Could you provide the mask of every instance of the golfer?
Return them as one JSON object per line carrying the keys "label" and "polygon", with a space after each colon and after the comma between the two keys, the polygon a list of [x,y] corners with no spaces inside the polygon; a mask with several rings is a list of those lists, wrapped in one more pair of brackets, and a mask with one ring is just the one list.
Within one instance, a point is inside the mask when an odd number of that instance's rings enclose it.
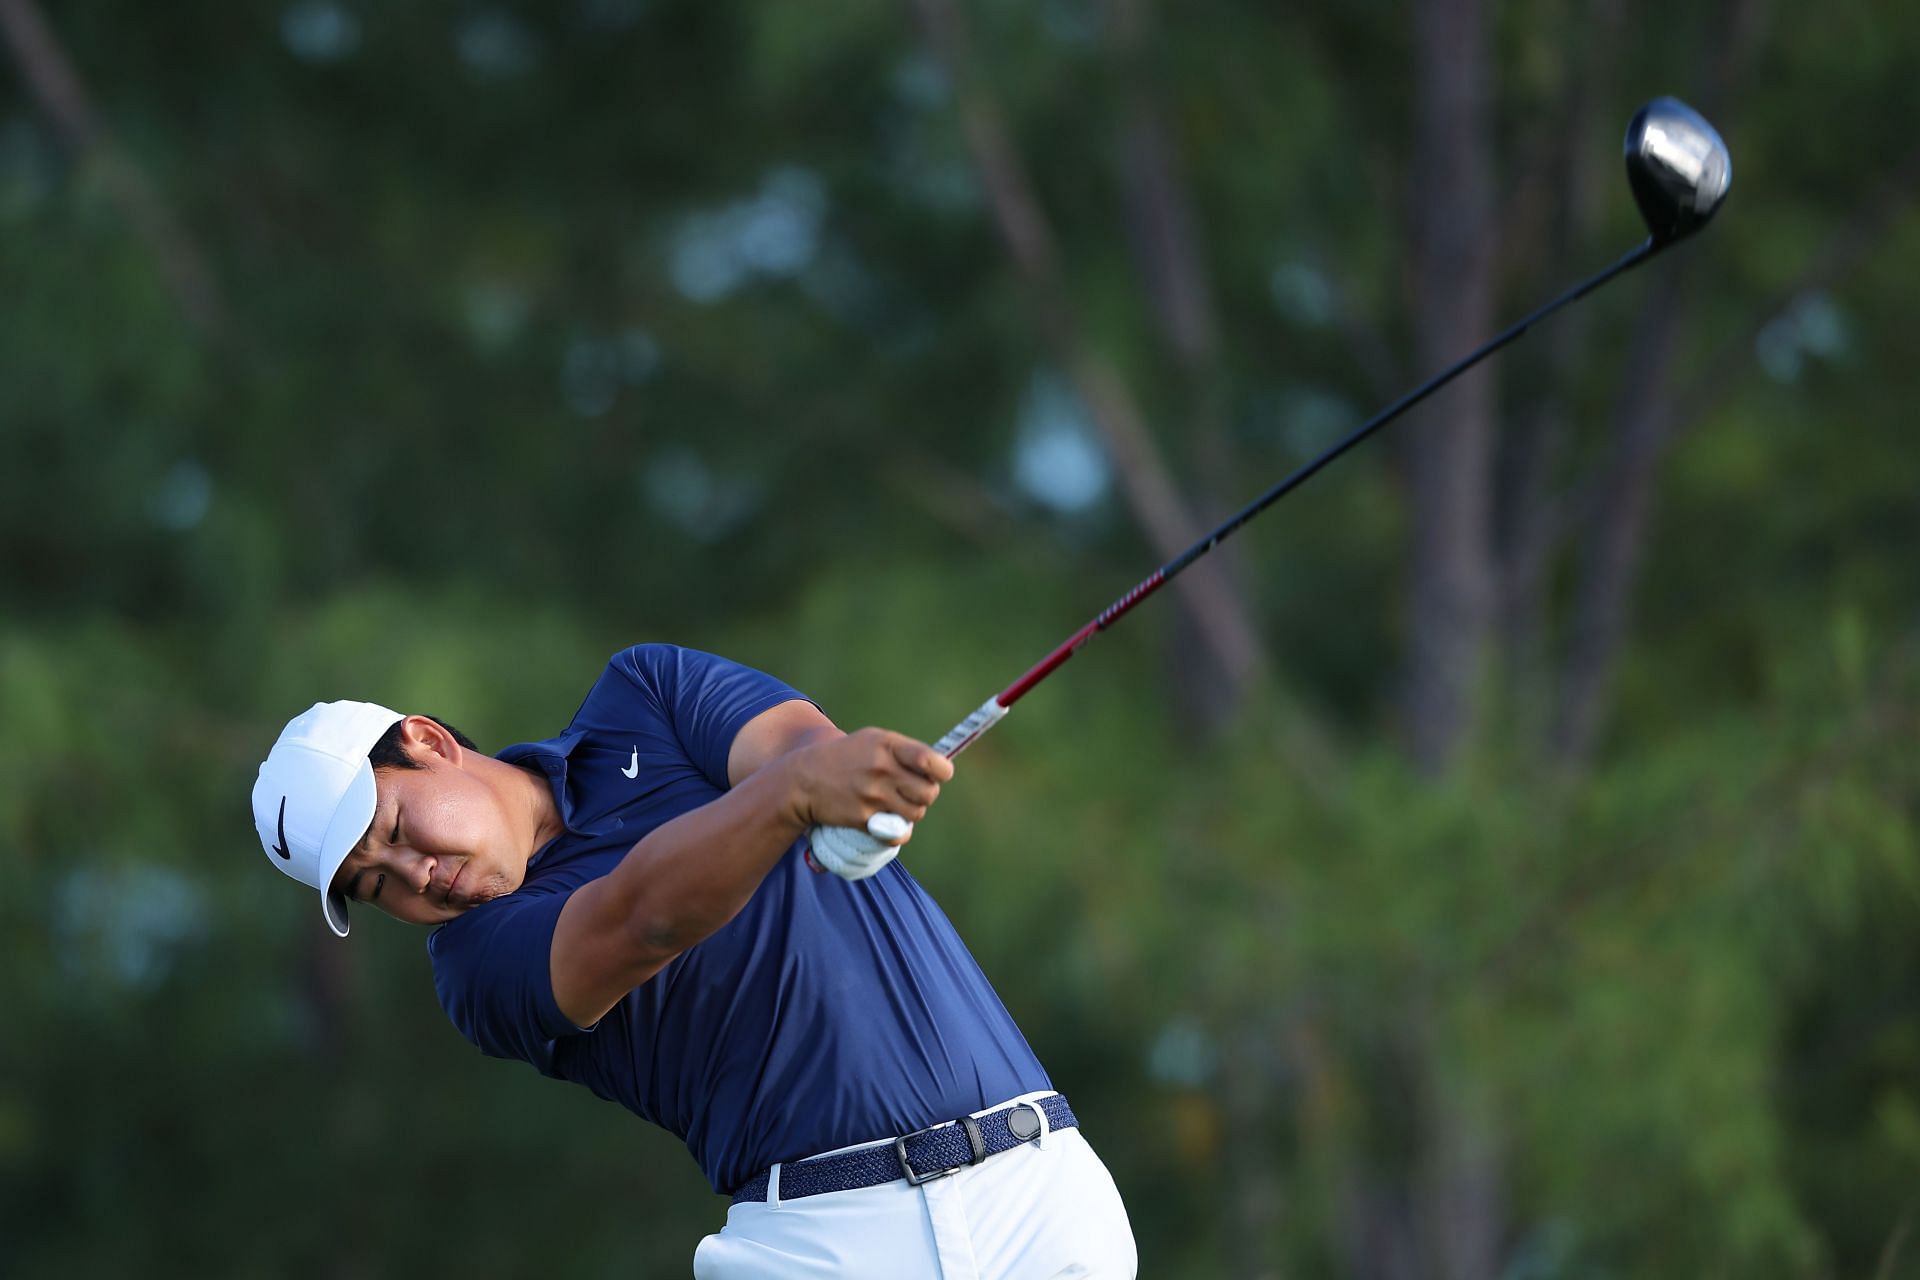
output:
{"label": "golfer", "polygon": [[810,701],[777,679],[719,657],[669,645],[645,643],[615,655],[560,735],[488,755],[446,723],[361,702],[319,703],[287,724],[262,766],[251,798],[267,859],[319,893],[327,926],[345,938],[353,902],[426,926],[436,989],[446,1016],[482,1051],[584,1086],[680,1136],[716,1191],[732,1197],[724,1228],[697,1246],[693,1274],[703,1278],[1132,1277],[1137,1269],[1131,1230],[1113,1182],[1009,1014],[939,908],[894,858],[911,831],[884,842],[862,829],[878,813],[922,820],[954,766],[926,745],[876,728],[845,735]]}

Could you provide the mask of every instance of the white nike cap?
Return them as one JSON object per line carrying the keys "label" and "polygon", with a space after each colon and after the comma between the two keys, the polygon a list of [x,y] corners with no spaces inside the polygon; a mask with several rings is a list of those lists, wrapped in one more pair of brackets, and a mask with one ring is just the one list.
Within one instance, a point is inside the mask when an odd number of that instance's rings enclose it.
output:
{"label": "white nike cap", "polygon": [[367,753],[392,724],[404,718],[399,712],[364,701],[320,702],[288,723],[260,768],[251,796],[257,831],[270,862],[291,877],[320,891],[325,922],[338,937],[347,937],[350,928],[345,895],[328,892],[331,880],[371,823],[377,800],[374,772]]}

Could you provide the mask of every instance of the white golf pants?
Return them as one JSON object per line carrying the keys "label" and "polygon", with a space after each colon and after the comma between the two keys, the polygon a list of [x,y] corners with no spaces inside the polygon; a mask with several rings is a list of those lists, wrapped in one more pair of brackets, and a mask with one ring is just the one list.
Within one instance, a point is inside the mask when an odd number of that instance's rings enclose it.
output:
{"label": "white golf pants", "polygon": [[[694,1256],[695,1280],[1038,1280],[1053,1276],[1090,1280],[1134,1280],[1137,1268],[1135,1245],[1123,1203],[1106,1168],[1076,1128],[1044,1133],[1041,1138],[916,1187],[903,1181],[789,1201],[745,1202],[730,1207],[724,1229],[703,1239]],[[1008,1102],[1044,1098],[1044,1092]]]}

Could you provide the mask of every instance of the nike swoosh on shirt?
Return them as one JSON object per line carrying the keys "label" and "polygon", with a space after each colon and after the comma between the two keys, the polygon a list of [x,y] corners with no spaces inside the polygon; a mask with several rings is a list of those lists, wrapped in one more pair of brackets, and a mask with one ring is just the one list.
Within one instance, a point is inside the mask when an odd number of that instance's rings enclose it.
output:
{"label": "nike swoosh on shirt", "polygon": [[637,747],[634,751],[629,765],[621,770],[624,776],[630,779],[636,778],[639,770]]}

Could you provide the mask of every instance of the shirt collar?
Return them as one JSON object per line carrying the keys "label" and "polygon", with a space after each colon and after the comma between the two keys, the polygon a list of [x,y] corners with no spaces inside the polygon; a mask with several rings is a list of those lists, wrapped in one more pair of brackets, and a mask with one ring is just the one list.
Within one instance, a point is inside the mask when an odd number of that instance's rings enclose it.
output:
{"label": "shirt collar", "polygon": [[576,728],[550,739],[513,745],[499,752],[496,758],[506,763],[537,768],[547,778],[563,826],[568,833],[578,835],[589,834],[575,825],[576,806],[572,788],[567,784],[570,755],[587,734],[584,729]]}

